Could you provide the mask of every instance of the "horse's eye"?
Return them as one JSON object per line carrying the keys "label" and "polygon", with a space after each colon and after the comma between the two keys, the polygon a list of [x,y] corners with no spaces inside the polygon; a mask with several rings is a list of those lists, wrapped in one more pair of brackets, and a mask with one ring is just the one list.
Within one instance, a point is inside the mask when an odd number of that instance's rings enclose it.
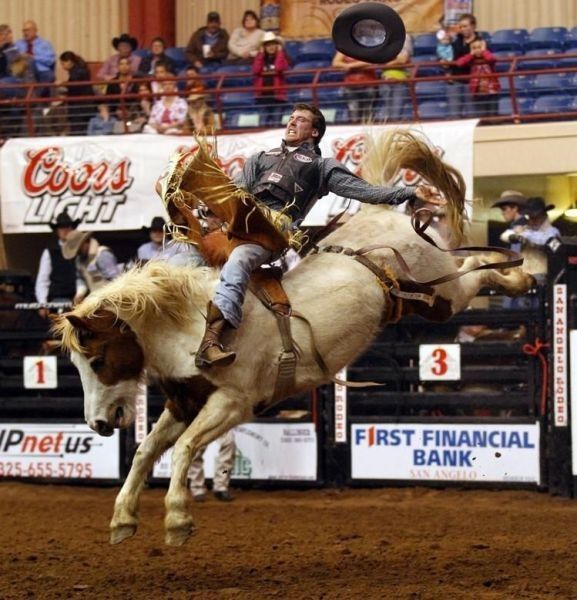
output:
{"label": "horse's eye", "polygon": [[105,364],[104,358],[102,357],[95,357],[90,363],[91,369],[95,372],[97,372],[103,368]]}

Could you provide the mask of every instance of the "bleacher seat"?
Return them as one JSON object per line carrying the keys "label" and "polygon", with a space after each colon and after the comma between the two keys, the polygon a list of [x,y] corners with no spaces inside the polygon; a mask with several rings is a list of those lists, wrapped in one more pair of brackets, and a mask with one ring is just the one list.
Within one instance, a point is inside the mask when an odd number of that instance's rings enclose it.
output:
{"label": "bleacher seat", "polygon": [[[509,116],[513,114],[512,99],[509,97],[504,97],[499,99],[498,106],[498,116]],[[517,106],[520,114],[529,114],[534,103],[534,99],[530,97],[517,96]]]}
{"label": "bleacher seat", "polygon": [[134,51],[133,54],[140,57],[141,59],[148,58],[151,54],[150,50],[145,48],[139,48]]}
{"label": "bleacher seat", "polygon": [[327,103],[333,103],[341,101],[343,98],[343,88],[339,87],[317,87],[317,97],[320,104]]}
{"label": "bleacher seat", "polygon": [[[493,53],[497,59],[507,59],[517,57],[523,55],[522,51],[518,50],[501,50],[493,52]],[[495,66],[496,72],[505,72],[510,70],[512,66],[512,61],[506,61],[498,60]]]}
{"label": "bleacher seat", "polygon": [[560,50],[564,48],[565,42],[568,35],[568,31],[566,27],[540,27],[532,30],[527,41],[526,48],[531,49],[536,49],[553,48]]}
{"label": "bleacher seat", "polygon": [[329,124],[346,124],[350,121],[347,105],[343,103],[336,104],[321,104],[321,109],[325,118],[326,122]]}
{"label": "bleacher seat", "polygon": [[322,72],[319,77],[319,82],[340,82],[344,81],[345,76],[346,72],[342,70],[336,70],[332,71]]}
{"label": "bleacher seat", "polygon": [[449,84],[444,81],[424,81],[415,83],[415,89],[418,100],[435,101],[442,101],[446,99],[447,89]]}
{"label": "bleacher seat", "polygon": [[[555,69],[557,65],[557,59],[552,57],[558,53],[558,50],[553,48],[544,48],[542,49],[536,49],[527,51],[524,56],[527,57],[543,56],[543,59],[523,60],[519,60],[517,63],[517,69],[526,71],[535,70]],[[547,54],[551,56],[551,58],[547,58]]]}
{"label": "bleacher seat", "polygon": [[298,52],[297,59],[299,63],[307,61],[324,60],[332,61],[336,51],[334,43],[332,39],[315,39],[303,43]]}
{"label": "bleacher seat", "polygon": [[431,119],[438,120],[442,120],[446,119],[450,116],[448,103],[445,101],[427,101],[419,103],[418,108],[420,119],[431,120]]}
{"label": "bleacher seat", "polygon": [[255,96],[253,92],[224,92],[220,97],[222,106],[231,108],[237,106],[241,106],[241,107],[254,105],[255,101]]}
{"label": "bleacher seat", "polygon": [[530,111],[535,114],[544,113],[549,114],[551,113],[566,112],[570,109],[573,98],[567,94],[558,94],[554,95],[546,95],[537,97]]}
{"label": "bleacher seat", "polygon": [[[577,55],[572,57],[557,57],[557,68],[577,68]],[[572,49],[568,49],[564,54],[577,54],[577,45]]]}
{"label": "bleacher seat", "polygon": [[287,72],[285,77],[286,83],[292,84],[303,83],[312,83],[315,74],[314,72],[304,73],[294,73],[294,71],[317,69],[330,67],[331,61],[323,60],[310,60],[312,61],[299,62],[294,65],[293,69]]}
{"label": "bleacher seat", "polygon": [[311,87],[306,87],[304,88],[295,88],[287,90],[287,97],[289,102],[294,104],[295,103],[303,102],[304,103],[309,103],[313,102],[313,93]]}
{"label": "bleacher seat", "polygon": [[533,91],[540,95],[555,94],[561,91],[566,91],[570,84],[571,77],[566,73],[547,73],[536,75],[533,84]]}
{"label": "bleacher seat", "polygon": [[434,54],[426,54],[428,55],[413,56],[411,62],[416,65],[415,77],[427,77],[443,75],[445,71],[441,65],[429,64],[432,63],[438,62],[438,57]]}
{"label": "bleacher seat", "polygon": [[577,96],[573,96],[570,104],[568,110],[572,112],[577,112]]}
{"label": "bleacher seat", "polygon": [[575,27],[569,31],[566,38],[565,43],[565,47],[567,51],[573,51],[577,50],[577,27]]}
{"label": "bleacher seat", "polygon": [[567,88],[567,92],[576,96],[577,96],[577,72],[569,74],[569,80]]}
{"label": "bleacher seat", "polygon": [[234,129],[254,127],[260,127],[261,114],[256,111],[227,111],[225,114],[225,127],[229,129]]}
{"label": "bleacher seat", "polygon": [[488,46],[490,47],[492,39],[492,35],[490,32],[481,30],[477,30],[477,35],[482,39],[486,41]]}
{"label": "bleacher seat", "polygon": [[436,48],[438,41],[435,33],[426,33],[415,36],[413,43],[413,50],[415,56],[436,54]]}
{"label": "bleacher seat", "polygon": [[491,37],[491,43],[490,48],[492,52],[507,51],[516,51],[521,52],[523,51],[528,38],[528,31],[525,29],[502,29],[494,32]]}
{"label": "bleacher seat", "polygon": [[170,47],[165,49],[166,56],[172,60],[175,66],[175,70],[178,74],[181,70],[185,69],[188,64],[188,61],[185,54],[185,47]]}
{"label": "bleacher seat", "polygon": [[251,65],[225,65],[220,67],[215,71],[215,75],[225,75],[222,82],[222,87],[249,87],[253,85],[254,81]]}
{"label": "bleacher seat", "polygon": [[284,42],[283,47],[292,65],[297,62],[299,53],[302,46],[303,42],[299,40],[291,40]]}

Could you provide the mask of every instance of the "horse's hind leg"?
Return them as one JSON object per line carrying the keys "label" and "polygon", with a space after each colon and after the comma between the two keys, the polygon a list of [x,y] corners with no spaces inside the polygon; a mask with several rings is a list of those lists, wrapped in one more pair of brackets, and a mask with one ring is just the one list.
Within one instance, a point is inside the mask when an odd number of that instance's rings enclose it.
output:
{"label": "horse's hind leg", "polygon": [[187,473],[193,457],[199,449],[205,446],[236,425],[247,420],[251,414],[251,406],[247,404],[242,404],[242,400],[233,398],[221,390],[217,390],[213,393],[192,423],[180,437],[174,447],[172,461],[172,473],[169,488],[165,498],[166,515],[165,520],[166,535],[165,540],[168,545],[182,545],[192,533],[194,528],[193,521],[188,508],[190,495],[187,489]]}
{"label": "horse's hind leg", "polygon": [[173,445],[186,428],[185,423],[176,420],[170,411],[165,409],[155,426],[140,445],[134,457],[130,471],[115,501],[114,513],[110,525],[111,532],[110,539],[111,544],[117,544],[134,535],[138,524],[138,507],[140,495],[147,475],[154,463],[166,449]]}

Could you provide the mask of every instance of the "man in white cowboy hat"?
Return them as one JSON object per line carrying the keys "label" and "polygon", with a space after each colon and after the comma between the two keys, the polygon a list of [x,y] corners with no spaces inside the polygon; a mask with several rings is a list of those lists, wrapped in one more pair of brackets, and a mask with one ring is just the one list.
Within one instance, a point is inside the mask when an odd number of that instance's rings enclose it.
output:
{"label": "man in white cowboy hat", "polygon": [[[72,220],[65,209],[49,225],[58,238],[56,242],[45,248],[41,256],[35,286],[35,294],[38,303],[45,304],[49,302],[72,302],[76,292],[76,269],[74,261],[63,258],[62,248],[69,235],[77,228],[81,221],[80,219]],[[49,312],[44,308],[40,310],[40,315],[45,318]]]}
{"label": "man in white cowboy hat", "polygon": [[130,71],[134,76],[138,71],[140,66],[141,58],[134,53],[138,46],[138,40],[126,33],[123,33],[118,37],[113,38],[112,44],[117,53],[109,57],[102,65],[97,74],[97,79],[110,80],[117,76],[118,70],[118,63],[121,58],[127,58],[130,63]]}
{"label": "man in white cowboy hat", "polygon": [[78,275],[74,303],[78,303],[91,292],[102,287],[120,275],[121,271],[116,258],[108,247],[100,245],[96,239],[92,238],[92,232],[84,232],[75,230],[69,235],[62,249],[63,256],[67,259],[75,259]]}
{"label": "man in white cowboy hat", "polygon": [[152,220],[149,228],[142,227],[149,232],[150,241],[145,243],[138,247],[137,252],[137,258],[139,262],[144,263],[153,259],[159,258],[163,250],[165,220],[160,216],[155,216]]}

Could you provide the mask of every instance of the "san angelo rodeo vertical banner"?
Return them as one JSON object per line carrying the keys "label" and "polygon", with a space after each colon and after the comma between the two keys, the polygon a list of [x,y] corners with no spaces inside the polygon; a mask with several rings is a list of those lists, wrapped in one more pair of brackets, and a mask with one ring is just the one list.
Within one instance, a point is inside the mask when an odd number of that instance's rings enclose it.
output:
{"label": "san angelo rodeo vertical banner", "polygon": [[[359,0],[281,0],[281,30],[283,38],[329,38],[334,19],[345,9],[359,4]],[[444,10],[444,0],[381,0],[380,3],[390,6],[400,15],[408,32],[416,32],[433,31],[437,29]]]}

